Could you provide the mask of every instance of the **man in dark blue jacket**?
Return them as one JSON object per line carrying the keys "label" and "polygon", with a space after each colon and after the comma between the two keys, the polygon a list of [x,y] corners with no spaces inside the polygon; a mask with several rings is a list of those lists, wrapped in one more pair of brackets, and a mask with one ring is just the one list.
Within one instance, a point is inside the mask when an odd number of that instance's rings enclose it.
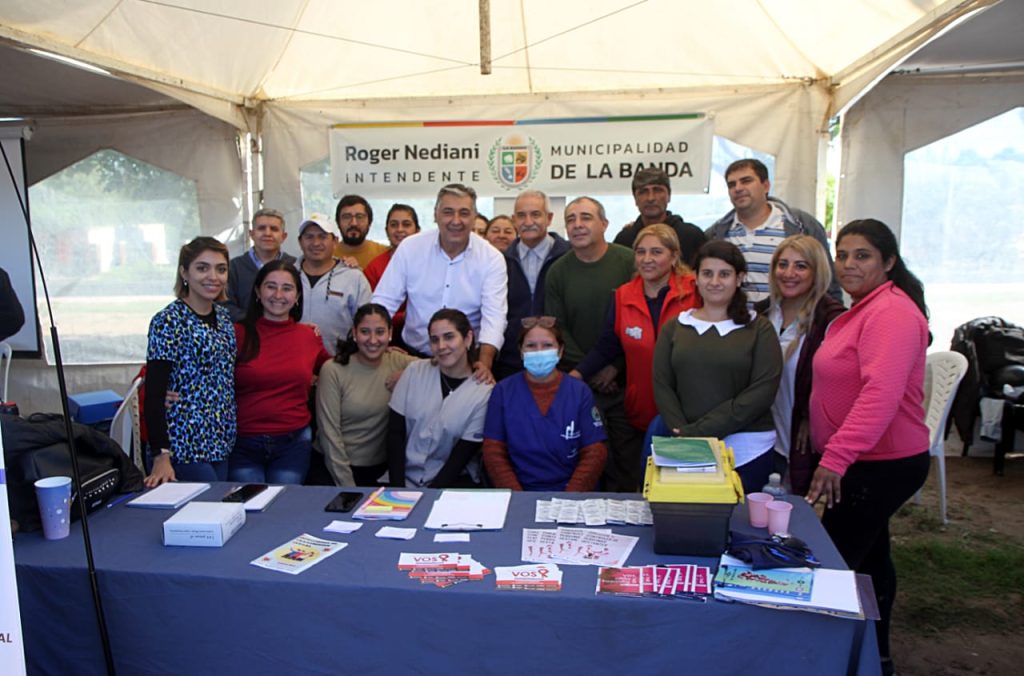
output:
{"label": "man in dark blue jacket", "polygon": [[508,272],[508,304],[505,340],[494,370],[495,377],[499,380],[520,371],[523,367],[518,348],[518,337],[523,317],[543,315],[545,300],[544,295],[545,277],[550,265],[570,249],[568,242],[557,234],[547,232],[553,216],[547,195],[538,190],[528,190],[521,193],[516,199],[513,216],[519,235],[504,253]]}
{"label": "man in dark blue jacket", "polygon": [[669,211],[667,207],[671,197],[671,189],[669,177],[661,168],[650,167],[638,171],[632,181],[632,191],[639,215],[635,222],[623,228],[615,238],[613,242],[631,249],[639,232],[646,226],[662,223],[671,226],[679,239],[681,260],[688,265],[692,266],[695,260],[697,251],[706,241],[705,234],[696,225],[684,221],[682,217]]}

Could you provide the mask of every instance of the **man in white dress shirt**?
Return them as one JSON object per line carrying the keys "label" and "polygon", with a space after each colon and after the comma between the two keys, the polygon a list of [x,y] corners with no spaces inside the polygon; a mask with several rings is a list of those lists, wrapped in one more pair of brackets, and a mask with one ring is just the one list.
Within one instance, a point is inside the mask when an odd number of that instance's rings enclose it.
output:
{"label": "man in white dress shirt", "polygon": [[476,215],[476,193],[472,188],[459,184],[449,184],[439,190],[434,215],[439,230],[423,232],[407,237],[396,251],[373,296],[373,301],[381,304],[393,314],[407,299],[406,320],[402,338],[410,348],[424,355],[431,354],[427,330],[430,317],[441,308],[454,308],[466,313],[480,344],[480,356],[473,366],[477,380],[493,382],[491,372],[496,355],[503,345],[507,306],[507,270],[502,254],[473,232]]}

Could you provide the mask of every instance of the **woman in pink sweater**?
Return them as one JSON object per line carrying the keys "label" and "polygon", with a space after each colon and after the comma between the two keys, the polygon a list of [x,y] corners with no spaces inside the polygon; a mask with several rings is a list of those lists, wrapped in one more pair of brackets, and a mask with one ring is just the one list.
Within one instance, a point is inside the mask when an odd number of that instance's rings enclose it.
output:
{"label": "woman in pink sweater", "polygon": [[851,309],[833,321],[813,361],[813,386],[810,402],[811,441],[823,454],[806,497],[811,505],[821,498],[827,503],[823,524],[850,568],[872,577],[881,617],[876,625],[883,673],[893,673],[888,634],[897,581],[890,551],[889,520],[897,509],[924,484],[930,466],[929,439],[922,403],[926,348],[929,340],[923,285],[906,267],[899,254],[896,238],[886,225],[874,219],[849,222],[838,234],[835,268],[837,280],[854,301]]}

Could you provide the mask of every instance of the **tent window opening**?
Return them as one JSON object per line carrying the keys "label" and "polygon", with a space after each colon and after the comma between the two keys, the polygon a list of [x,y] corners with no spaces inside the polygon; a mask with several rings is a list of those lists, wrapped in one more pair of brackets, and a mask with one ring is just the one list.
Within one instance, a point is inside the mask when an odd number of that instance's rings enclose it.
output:
{"label": "tent window opening", "polygon": [[[54,308],[54,317],[59,329],[63,360],[69,364],[131,363],[145,361],[149,319],[173,298],[174,273],[180,246],[201,233],[196,182],[115,151],[104,149],[29,187],[32,221]],[[44,330],[46,359],[53,364],[53,346]],[[46,317],[43,295],[39,293],[39,317]]]}
{"label": "tent window opening", "polygon": [[1020,274],[1024,261],[1024,108],[1016,108],[911,152],[904,158],[904,192],[901,252],[911,270],[922,279],[931,316],[930,324],[934,339],[932,350],[947,350],[956,327],[976,317],[995,315],[1017,324],[1024,323],[1020,300],[1024,295],[1024,282]]}

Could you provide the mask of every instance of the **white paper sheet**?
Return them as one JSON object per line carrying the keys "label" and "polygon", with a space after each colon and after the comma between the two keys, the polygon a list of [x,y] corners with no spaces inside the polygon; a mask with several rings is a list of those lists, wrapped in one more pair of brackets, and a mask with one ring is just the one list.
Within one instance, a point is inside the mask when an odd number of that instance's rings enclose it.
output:
{"label": "white paper sheet", "polygon": [[342,534],[350,534],[360,529],[363,525],[363,523],[350,522],[348,521],[334,520],[322,529],[326,531]]}
{"label": "white paper sheet", "polygon": [[409,540],[413,538],[416,534],[417,528],[401,528],[390,526],[384,526],[377,531],[374,537],[390,539]]}
{"label": "white paper sheet", "polygon": [[266,509],[269,504],[284,490],[285,486],[268,486],[266,489],[244,503],[245,512],[260,512]]}
{"label": "white paper sheet", "polygon": [[135,507],[165,509],[176,509],[210,488],[210,484],[206,483],[174,482],[169,482],[161,485],[128,502],[127,506]]}
{"label": "white paper sheet", "polygon": [[425,524],[426,529],[457,531],[490,530],[500,530],[504,524],[512,492],[506,489],[488,490],[444,490],[435,502]]}
{"label": "white paper sheet", "polygon": [[436,533],[434,536],[433,541],[438,543],[459,542],[470,542],[470,533]]}

